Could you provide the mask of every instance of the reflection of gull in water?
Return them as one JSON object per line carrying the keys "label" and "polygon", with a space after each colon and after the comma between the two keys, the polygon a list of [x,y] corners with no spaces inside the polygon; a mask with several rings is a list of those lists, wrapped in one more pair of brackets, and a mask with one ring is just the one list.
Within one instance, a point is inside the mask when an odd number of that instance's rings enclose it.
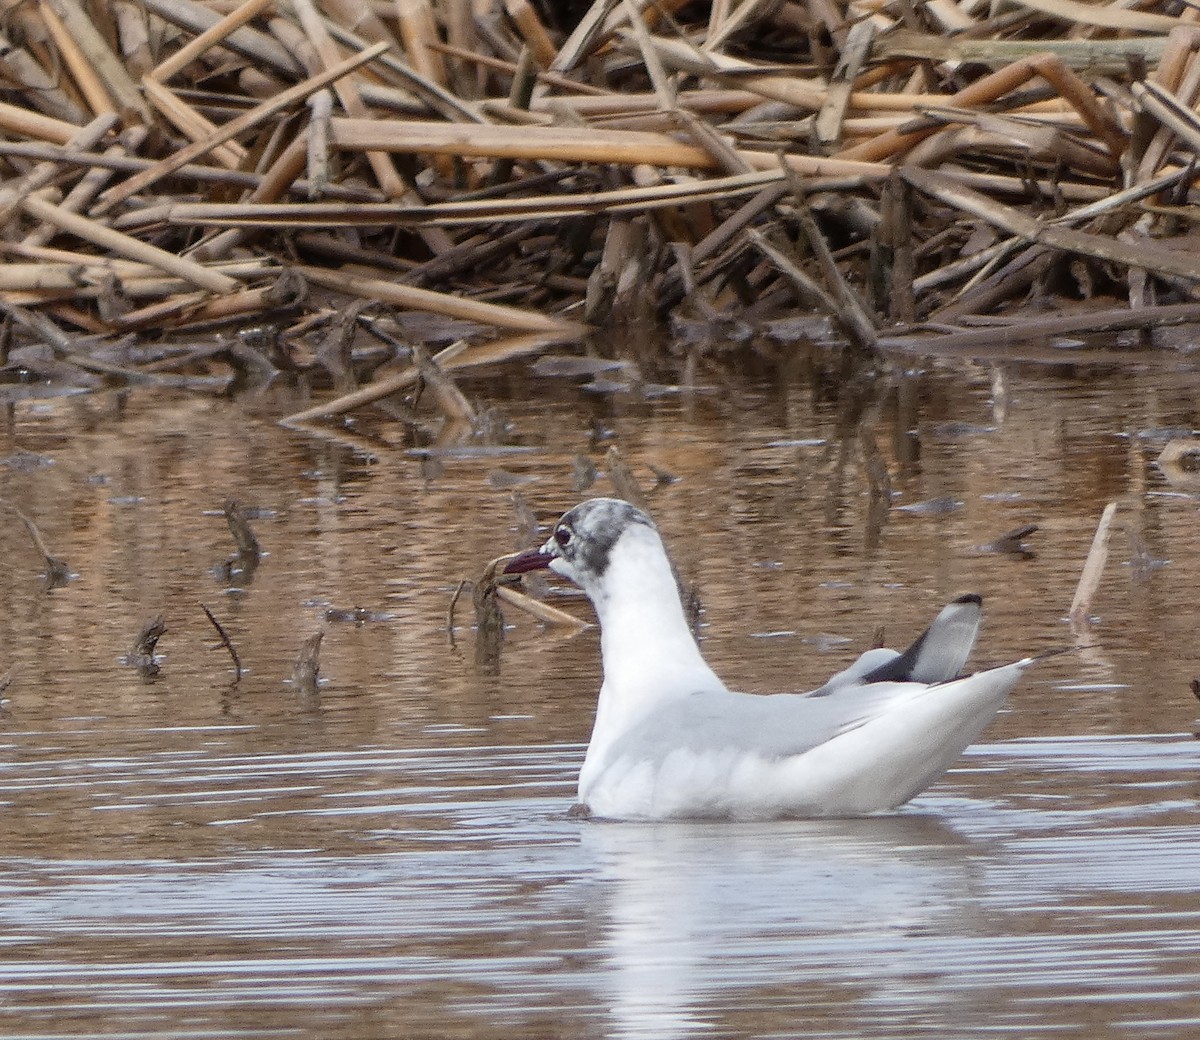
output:
{"label": "reflection of gull in water", "polygon": [[[849,995],[846,985],[867,988],[876,999],[887,986],[910,985],[893,972],[892,944],[915,932],[953,930],[952,920],[969,905],[971,844],[937,820],[911,814],[872,820],[729,825],[702,823],[644,824],[597,824],[583,828],[583,851],[593,855],[604,887],[600,901],[607,969],[602,975],[613,1020],[608,1036],[661,1038],[690,1035],[713,1028],[704,1006],[722,990],[778,990],[778,1000],[796,1002],[800,990],[817,986]],[[862,966],[857,945],[874,946],[875,960]],[[880,940],[889,948],[881,969],[878,955]],[[840,947],[847,950],[845,958],[830,955]]]}

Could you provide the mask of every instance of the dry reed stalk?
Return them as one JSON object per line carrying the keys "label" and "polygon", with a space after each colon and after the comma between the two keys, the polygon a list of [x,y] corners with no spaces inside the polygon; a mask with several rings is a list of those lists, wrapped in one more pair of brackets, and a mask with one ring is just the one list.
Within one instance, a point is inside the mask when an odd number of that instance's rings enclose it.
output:
{"label": "dry reed stalk", "polygon": [[[451,371],[501,363],[537,355],[549,347],[578,337],[579,331],[568,328],[547,332],[526,333],[502,338],[488,343],[469,345],[464,341],[458,341],[434,355],[432,360],[444,370]],[[327,402],[309,408],[280,420],[282,426],[301,426],[317,419],[342,415],[413,386],[420,377],[419,367],[413,365],[394,375],[379,379],[368,385]]]}
{"label": "dry reed stalk", "polygon": [[765,7],[769,6],[774,0],[743,0],[736,10],[729,12],[714,25],[711,20],[709,30],[702,45],[702,50],[711,51],[722,45],[735,33],[753,18],[763,13]]}
{"label": "dry reed stalk", "polygon": [[[133,122],[149,122],[150,112],[125,64],[110,48],[107,37],[94,22],[79,0],[47,0],[74,41],[103,82],[106,94],[112,98],[125,118]],[[98,6],[92,9],[97,16],[111,13],[106,7]],[[106,27],[111,35],[111,24]]]}
{"label": "dry reed stalk", "polygon": [[[583,117],[593,118],[655,111],[661,105],[657,95],[633,92],[618,94],[600,93],[534,98],[530,106],[532,111],[549,113],[552,109],[568,109]],[[748,91],[730,89],[710,88],[701,90],[681,91],[676,94],[675,101],[678,106],[702,115],[738,114],[761,103],[761,96]]]}
{"label": "dry reed stalk", "polygon": [[66,563],[51,554],[43,537],[36,524],[25,513],[12,503],[0,499],[0,505],[6,506],[19,520],[25,528],[36,550],[42,559],[45,570],[44,580],[51,587],[56,587],[67,583],[70,577],[69,567]]}
{"label": "dry reed stalk", "polygon": [[[92,166],[61,201],[59,208],[66,212],[81,213],[112,178],[112,170],[99,166]],[[126,155],[128,150],[136,150],[145,140],[149,132],[147,127],[140,126],[131,128],[121,135],[120,141],[105,151],[104,158]],[[22,240],[23,245],[33,247],[43,245],[51,240],[58,231],[53,227],[43,224],[33,229]]]}
{"label": "dry reed stalk", "polygon": [[1108,543],[1111,524],[1117,508],[1117,502],[1110,502],[1105,508],[1098,523],[1069,612],[1069,617],[1073,627],[1084,626],[1087,621],[1091,605],[1098,590],[1108,556]]}
{"label": "dry reed stalk", "polygon": [[325,633],[323,629],[306,638],[300,649],[293,670],[291,680],[300,695],[309,698],[317,696],[319,692],[319,661],[320,649]]}
{"label": "dry reed stalk", "polygon": [[[1200,322],[1200,302],[1150,306],[1134,310],[1126,308],[1082,312],[1045,318],[1023,317],[1015,321],[982,328],[944,333],[922,331],[899,335],[880,336],[879,343],[880,349],[934,354],[956,350],[969,351],[1004,344],[1027,344],[1043,339],[1065,336],[1123,331],[1133,329],[1188,325]],[[1114,352],[1103,360],[1115,360],[1123,357],[1119,352]],[[1062,351],[1051,354],[1055,358],[1061,358]]]}
{"label": "dry reed stalk", "polygon": [[[1068,101],[1078,108],[1082,116],[1094,132],[1100,134],[1112,153],[1119,154],[1124,144],[1123,134],[1110,121],[1075,74],[1053,55],[1042,54],[1014,63],[972,83],[944,101],[950,107],[972,109],[993,102],[1039,76],[1050,79]],[[890,131],[869,142],[839,152],[835,157],[844,160],[881,161],[905,151],[941,130],[940,126],[935,125],[912,131]]]}
{"label": "dry reed stalk", "polygon": [[[517,63],[481,53],[452,43],[432,42],[428,46],[439,53],[487,68],[510,73],[515,73]],[[546,86],[576,92],[581,96],[593,96],[602,97],[617,96],[611,91],[548,71],[538,71],[537,76],[538,82]]]}
{"label": "dry reed stalk", "polygon": [[[269,36],[248,26],[243,26],[222,37],[222,45],[258,65],[267,67],[277,73],[290,77],[303,74],[296,60],[283,46]],[[172,25],[178,26],[195,35],[201,34],[219,23],[222,16],[209,6],[188,0],[138,0],[146,9]]]}
{"label": "dry reed stalk", "polygon": [[[179,328],[190,325],[209,325],[245,316],[266,315],[297,305],[303,300],[302,287],[281,280],[283,284],[247,289],[219,296],[193,294],[189,296],[175,295],[160,305],[126,313],[115,318],[109,323],[114,331],[122,332],[148,328]],[[160,285],[141,286],[135,283],[128,286],[131,298],[167,291],[167,287]]]}
{"label": "dry reed stalk", "polygon": [[579,162],[608,162],[630,165],[640,163],[708,169],[716,164],[704,149],[681,143],[665,135],[614,131],[598,133],[592,128],[553,127],[465,126],[439,123],[335,118],[331,123],[334,146],[357,151],[378,148],[394,151],[473,158],[495,158]]}
{"label": "dry reed stalk", "polygon": [[[1139,86],[1154,86],[1185,106],[1194,105],[1200,90],[1200,61],[1196,60],[1200,45],[1200,33],[1195,26],[1180,26],[1170,34],[1168,52],[1154,77],[1141,84],[1130,83],[1131,93]],[[1163,122],[1163,115],[1176,122],[1174,106],[1170,101],[1158,102],[1158,126],[1148,141],[1142,140],[1142,134],[1150,133],[1150,125],[1154,112],[1148,111],[1144,100],[1139,106],[1142,113],[1134,138],[1143,145],[1143,150],[1132,176],[1135,183],[1153,176],[1167,160],[1177,137],[1170,125]],[[1151,98],[1152,104],[1159,99]]]}
{"label": "dry reed stalk", "polygon": [[941,175],[905,166],[901,172],[907,181],[923,193],[936,197],[947,204],[981,218],[1013,234],[1060,249],[1136,267],[1143,267],[1156,273],[1200,280],[1200,258],[1182,251],[1165,249],[1159,244],[1144,246],[1106,236],[1090,234],[1067,228],[1047,225],[1012,208],[1000,204]]}
{"label": "dry reed stalk", "polygon": [[55,7],[47,0],[39,0],[39,13],[61,57],[63,63],[86,100],[93,116],[118,112],[117,105],[92,61],[84,52]]}
{"label": "dry reed stalk", "polygon": [[25,47],[17,46],[10,37],[0,31],[0,63],[11,88],[20,89],[30,105],[52,117],[75,123],[82,124],[88,120],[83,109],[60,85],[56,77],[51,75],[29,52]]}
{"label": "dry reed stalk", "polygon": [[747,228],[745,234],[747,238],[793,285],[798,291],[803,302],[822,310],[837,323],[839,319],[839,313],[836,301],[812,278],[800,268],[796,261],[776,245],[769,241],[762,232],[754,228]]}
{"label": "dry reed stalk", "polygon": [[537,12],[527,0],[504,0],[504,7],[530,51],[542,67],[548,67],[554,60],[558,52],[558,48],[551,39]]}
{"label": "dry reed stalk", "polygon": [[[6,225],[20,206],[24,199],[49,184],[61,170],[55,162],[46,161],[39,164],[25,176],[0,186],[0,229]],[[116,112],[100,114],[68,142],[66,148],[73,153],[89,152],[104,138],[117,122]]]}
{"label": "dry reed stalk", "polygon": [[605,191],[569,193],[558,196],[531,196],[525,198],[436,203],[419,207],[390,203],[229,203],[186,203],[170,204],[123,218],[119,226],[127,230],[161,223],[218,227],[363,227],[439,223],[449,225],[551,219],[591,213],[621,214],[716,200],[732,200],[785,178],[778,168],[689,183],[664,183]]}
{"label": "dry reed stalk", "polygon": [[1179,23],[1177,17],[1110,6],[1079,2],[1079,0],[1018,0],[1022,6],[1054,17],[1073,25],[1090,25],[1104,28],[1152,33],[1167,33]]}
{"label": "dry reed stalk", "polygon": [[854,83],[859,75],[868,56],[874,39],[876,28],[869,20],[854,24],[848,33],[846,46],[842,51],[831,76],[825,101],[817,115],[814,126],[817,140],[826,146],[834,144],[841,138],[843,124],[849,105]]}
{"label": "dry reed stalk", "polygon": [[50,224],[77,237],[128,258],[149,263],[166,272],[177,275],[202,288],[217,292],[230,292],[239,285],[236,280],[159,248],[108,228],[97,222],[63,209],[33,195],[25,200],[22,205],[26,213],[32,217]]}
{"label": "dry reed stalk", "polygon": [[87,287],[111,278],[113,273],[110,267],[100,265],[94,266],[57,265],[46,263],[25,264],[8,262],[0,266],[0,290],[7,293],[46,290],[61,290],[81,293]]}
{"label": "dry reed stalk", "polygon": [[19,136],[64,145],[80,130],[81,126],[2,102],[0,102],[0,129]]}
{"label": "dry reed stalk", "polygon": [[[335,67],[341,59],[338,50],[312,0],[291,0],[293,7],[306,34],[326,70]],[[384,194],[393,198],[401,198],[408,189],[394,167],[390,156],[381,151],[368,151],[366,157]],[[351,77],[339,77],[332,85],[347,115],[353,118],[365,118],[368,114],[366,107]],[[386,50],[390,43],[383,41],[380,45]]]}
{"label": "dry reed stalk", "polygon": [[[217,132],[219,127],[182,100],[168,87],[152,79],[146,79],[143,84],[144,93],[155,109],[187,137],[194,142],[210,140]],[[234,170],[241,168],[246,159],[246,150],[234,141],[226,141],[212,149],[210,153],[215,160],[227,169]]]}
{"label": "dry reed stalk", "polygon": [[322,7],[328,17],[334,22],[368,42],[387,42],[391,45],[395,45],[396,39],[381,17],[370,5],[358,0],[322,0]]}
{"label": "dry reed stalk", "polygon": [[381,43],[348,58],[322,73],[306,79],[271,99],[222,125],[214,135],[207,140],[193,143],[102,194],[95,212],[101,215],[161,179],[241,133],[259,125],[281,110],[323,88],[372,60],[386,50],[386,44]]}
{"label": "dry reed stalk", "polygon": [[329,126],[333,108],[333,96],[327,89],[312,94],[308,101],[311,114],[307,136],[308,199],[312,200],[322,196],[332,179],[329,148]]}
{"label": "dry reed stalk", "polygon": [[[22,143],[0,141],[0,155],[50,161],[65,165],[82,165],[118,173],[135,173],[149,169],[155,165],[155,161],[127,155],[127,149],[106,151],[102,154],[75,154],[65,150],[63,145]],[[254,173],[228,170],[218,167],[189,164],[176,172],[203,184],[221,184],[236,188],[256,188],[263,179]],[[349,192],[333,185],[330,193],[339,197],[362,198],[371,196],[371,191],[359,190]],[[121,137],[146,132],[145,127],[133,127]],[[133,135],[126,139],[135,140]]]}
{"label": "dry reed stalk", "polygon": [[515,331],[546,332],[565,332],[573,328],[572,323],[558,318],[522,309],[472,300],[448,294],[363,276],[352,272],[331,271],[308,266],[298,266],[296,270],[313,283],[354,296],[410,309],[419,310]]}
{"label": "dry reed stalk", "polygon": [[[1142,109],[1150,114],[1176,137],[1187,144],[1193,151],[1200,148],[1200,120],[1190,106],[1184,104],[1171,92],[1156,84],[1149,82],[1131,84],[1131,93]],[[1200,70],[1200,61],[1195,65]]]}
{"label": "dry reed stalk", "polygon": [[[332,400],[291,415],[281,420],[280,425],[295,426],[310,422],[315,419],[332,417],[344,414],[414,386],[420,377],[420,368],[416,365],[412,365],[398,373],[376,380],[370,384]],[[445,367],[469,348],[465,341],[458,341],[435,355],[433,361]]]}
{"label": "dry reed stalk", "polygon": [[503,601],[516,608],[522,610],[546,624],[559,625],[580,631],[592,627],[590,623],[584,621],[570,614],[542,601],[504,585],[496,585],[496,595]]}
{"label": "dry reed stalk", "polygon": [[601,37],[607,19],[620,0],[594,0],[591,6],[562,45],[551,64],[550,68],[552,72],[562,73],[572,69],[594,45]]}
{"label": "dry reed stalk", "polygon": [[244,0],[234,10],[200,33],[176,52],[164,60],[146,75],[145,79],[157,81],[164,84],[211,48],[223,42],[231,33],[251,21],[273,4],[276,0]]}
{"label": "dry reed stalk", "polygon": [[429,355],[423,347],[418,345],[413,347],[413,355],[423,384],[431,390],[441,410],[448,420],[454,423],[473,424],[476,418],[476,411],[449,374],[435,361]]}
{"label": "dry reed stalk", "polygon": [[[69,262],[48,259],[34,263],[7,262],[0,266],[0,292],[53,292],[70,291],[78,299],[94,298],[115,278],[122,293],[132,299],[167,296],[191,291],[191,284],[181,279],[168,277],[149,265],[137,262],[89,257]],[[256,260],[222,264],[217,269],[240,279],[261,278],[280,275],[278,264]],[[214,298],[211,302],[217,306],[221,298]],[[267,290],[258,289],[245,292],[262,292]],[[211,299],[199,294],[198,299]],[[235,297],[246,293],[234,293]]]}
{"label": "dry reed stalk", "polygon": [[446,85],[445,68],[438,53],[428,45],[438,37],[432,11],[428,0],[395,0],[396,14],[401,41],[413,67],[421,76],[442,86]]}
{"label": "dry reed stalk", "polygon": [[654,46],[654,42],[643,18],[632,0],[622,0],[626,17],[630,23],[634,40],[640,53],[656,97],[661,107],[667,111],[672,111],[676,106],[676,94],[675,85],[671,82]]}
{"label": "dry reed stalk", "polygon": [[222,645],[230,656],[235,670],[234,684],[239,683],[242,676],[242,669],[240,658],[234,645],[224,628],[207,606],[201,603],[200,607],[217,633]]}
{"label": "dry reed stalk", "polygon": [[[997,40],[925,34],[906,29],[898,29],[881,37],[874,47],[874,57],[884,59],[903,57],[940,61],[973,62],[1002,66],[1047,51],[1046,41],[1038,39],[1024,40]],[[1162,35],[1116,39],[1060,39],[1053,42],[1052,47],[1057,56],[1072,68],[1095,74],[1126,72],[1130,58],[1140,58],[1150,63],[1157,63],[1165,52],[1165,39]]]}

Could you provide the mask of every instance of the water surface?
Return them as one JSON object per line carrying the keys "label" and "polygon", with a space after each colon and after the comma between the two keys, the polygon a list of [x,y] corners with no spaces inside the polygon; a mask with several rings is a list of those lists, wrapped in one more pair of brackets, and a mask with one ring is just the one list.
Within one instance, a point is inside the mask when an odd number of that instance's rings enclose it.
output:
{"label": "water surface", "polygon": [[[911,363],[857,413],[847,409],[820,361],[798,354],[794,362],[698,367],[685,389],[677,371],[648,371],[627,390],[581,388],[588,376],[522,382],[500,369],[463,384],[477,403],[499,410],[490,443],[408,428],[372,413],[324,436],[276,427],[288,401],[230,402],[127,392],[12,403],[0,432],[0,497],[32,518],[73,579],[47,591],[29,536],[11,514],[0,527],[0,674],[16,666],[0,716],[0,1030],[20,1036],[435,1036],[1192,1037],[1200,1030],[1200,861],[1192,677],[1200,674],[1196,603],[1200,498],[1152,465],[1163,444],[1200,426],[1200,371],[1185,357],[1145,354],[1121,366]],[[884,631],[889,643],[907,643],[949,596],[980,591],[987,613],[976,661],[990,664],[1080,641],[1081,651],[1044,661],[1018,688],[1007,711],[944,780],[897,815],[873,820],[746,824],[603,825],[569,813],[600,674],[595,630],[569,638],[514,613],[498,660],[479,660],[465,602],[450,641],[446,613],[455,585],[525,539],[510,497],[515,488],[544,520],[609,483],[577,491],[577,455],[600,467],[614,443],[641,481],[684,575],[702,597],[704,652],[729,683],[758,692],[813,687]],[[1101,509],[1119,501],[1111,555],[1087,631],[1073,633],[1064,619]],[[253,508],[266,555],[252,575],[234,573],[221,502],[232,495]],[[149,679],[121,662],[139,628],[158,612],[167,620],[159,675]],[[288,682],[301,642],[323,627],[322,685],[314,697]],[[222,620],[247,669],[239,683],[199,604]],[[997,536],[1036,523],[1024,553],[986,551]],[[586,618],[587,604],[558,586],[554,602]]]}

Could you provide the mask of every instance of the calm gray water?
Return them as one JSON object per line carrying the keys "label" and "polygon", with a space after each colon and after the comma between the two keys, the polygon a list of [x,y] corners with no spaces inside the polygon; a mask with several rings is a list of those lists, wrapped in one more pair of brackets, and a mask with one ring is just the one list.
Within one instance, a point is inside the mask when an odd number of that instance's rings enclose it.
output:
{"label": "calm gray water", "polygon": [[[269,397],[244,404],[128,392],[12,403],[0,428],[0,497],[32,519],[73,580],[49,592],[25,528],[0,509],[0,673],[17,668],[0,712],[0,1026],[3,1036],[642,1037],[1194,1037],[1200,1030],[1200,747],[1195,740],[1200,498],[1185,476],[1172,483],[1152,462],[1166,441],[1200,427],[1200,370],[1180,356],[1139,355],[1123,366],[922,363],[886,382],[860,427],[846,422],[828,378],[809,361],[744,375],[702,367],[688,391],[668,384],[599,393],[568,377],[517,384],[509,371],[483,372],[463,389],[506,421],[498,452],[461,439],[416,452],[405,426],[369,413],[325,436],[275,427],[290,402]],[[727,681],[756,692],[813,687],[885,631],[890,643],[907,643],[950,595],[977,590],[986,598],[979,664],[1081,643],[1029,673],[1004,714],[950,775],[900,813],[887,818],[809,823],[632,825],[588,822],[569,814],[600,675],[595,630],[569,637],[514,613],[498,662],[479,661],[464,599],[452,646],[445,619],[454,586],[523,541],[510,495],[516,487],[544,520],[609,483],[574,489],[576,455],[600,465],[614,443],[640,479],[683,573],[703,597],[705,653]],[[1064,619],[1101,509],[1120,502],[1107,566],[1088,630],[1073,633]],[[268,555],[248,578],[224,569],[233,547],[219,507],[230,494],[260,512],[253,525]],[[121,662],[139,628],[158,612],[166,618],[160,674],[151,680]],[[307,697],[288,681],[301,642],[323,627],[320,691]],[[199,603],[223,622],[247,669],[238,684]],[[1001,533],[1032,522],[1027,554],[984,551]],[[881,466],[891,478],[890,509],[869,493]],[[553,601],[587,618],[587,605],[556,586]],[[678,479],[654,487],[653,464]]]}

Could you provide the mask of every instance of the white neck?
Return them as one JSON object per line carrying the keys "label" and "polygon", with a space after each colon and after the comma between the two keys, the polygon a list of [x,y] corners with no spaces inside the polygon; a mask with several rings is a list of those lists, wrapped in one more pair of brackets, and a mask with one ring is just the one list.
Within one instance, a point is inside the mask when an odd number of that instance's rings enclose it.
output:
{"label": "white neck", "polygon": [[658,534],[646,526],[629,527],[614,550],[601,587],[588,590],[600,620],[604,681],[598,706],[597,727],[612,725],[621,730],[663,703],[705,689],[724,687],[703,659],[682,609],[676,581]]}

